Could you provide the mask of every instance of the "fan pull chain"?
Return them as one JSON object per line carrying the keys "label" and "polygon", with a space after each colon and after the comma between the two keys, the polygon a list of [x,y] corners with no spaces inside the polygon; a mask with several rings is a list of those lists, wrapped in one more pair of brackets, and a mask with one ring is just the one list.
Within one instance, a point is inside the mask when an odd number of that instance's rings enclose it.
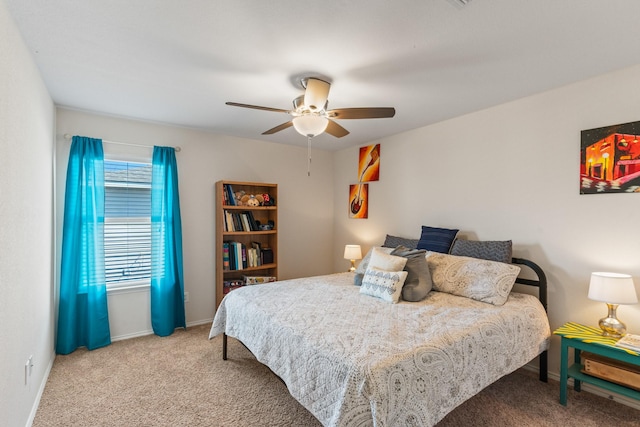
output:
{"label": "fan pull chain", "polygon": [[311,158],[311,138],[313,138],[309,135],[307,136],[308,142],[308,176],[310,177]]}

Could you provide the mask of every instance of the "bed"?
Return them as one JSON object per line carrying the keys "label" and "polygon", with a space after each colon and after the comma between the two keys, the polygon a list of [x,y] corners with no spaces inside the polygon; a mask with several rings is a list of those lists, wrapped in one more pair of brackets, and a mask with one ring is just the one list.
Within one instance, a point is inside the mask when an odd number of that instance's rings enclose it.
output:
{"label": "bed", "polygon": [[432,426],[452,410],[490,384],[540,356],[540,379],[546,382],[550,330],[546,314],[546,279],[542,270],[532,261],[514,258],[513,262],[535,272],[536,279],[518,278],[517,283],[538,287],[538,298],[527,293],[510,291],[503,306],[445,292],[431,291],[423,301],[392,304],[362,293],[354,283],[353,273],[342,273],[242,287],[227,294],[216,312],[209,338],[223,334],[223,358],[227,358],[227,336],[238,339],[264,364],[283,380],[291,394],[325,426]]}

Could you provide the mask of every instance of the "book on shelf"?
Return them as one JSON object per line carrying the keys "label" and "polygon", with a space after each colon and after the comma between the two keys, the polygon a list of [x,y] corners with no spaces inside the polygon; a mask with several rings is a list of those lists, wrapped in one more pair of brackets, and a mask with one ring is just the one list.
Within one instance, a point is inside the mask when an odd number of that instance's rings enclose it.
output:
{"label": "book on shelf", "polygon": [[243,231],[251,231],[251,227],[249,221],[248,214],[245,212],[244,212],[240,215],[242,221]]}
{"label": "book on shelf", "polygon": [[224,232],[245,232],[258,231],[260,230],[257,222],[252,212],[250,211],[246,211],[241,213],[225,210],[223,211],[224,227]]}
{"label": "book on shelf", "polygon": [[223,187],[223,193],[225,193],[227,197],[226,198],[228,203],[226,204],[233,206],[237,205],[237,204],[233,190],[231,185],[229,184],[224,184]]}
{"label": "book on shelf", "polygon": [[242,258],[242,243],[234,242],[233,243],[233,248],[236,255],[236,266],[235,270],[242,270],[244,263],[243,265]]}
{"label": "book on shelf", "polygon": [[[242,269],[242,257],[240,248],[241,244],[235,241],[229,241],[229,266],[230,266],[229,270],[238,270]],[[223,257],[224,255],[224,243],[223,245]]]}
{"label": "book on shelf", "polygon": [[246,246],[243,243],[242,247],[243,263],[243,269],[245,269],[249,267],[248,261],[248,257],[247,250]]}
{"label": "book on shelf", "polygon": [[251,248],[237,241],[224,241],[222,246],[223,256],[223,270],[228,271],[242,270],[248,268],[255,267],[259,267],[263,262],[260,257],[261,250],[259,251],[254,244],[253,242]]}
{"label": "book on shelf", "polygon": [[261,266],[263,262],[262,258],[261,245],[259,242],[252,242],[252,248],[255,252],[256,261],[256,265],[254,266]]}
{"label": "book on shelf", "polygon": [[231,212],[227,211],[224,211],[225,227],[225,231],[232,232],[236,231],[235,229],[233,217]]}
{"label": "book on shelf", "polygon": [[615,346],[623,348],[640,352],[640,335],[631,334],[627,333],[621,338],[616,342]]}
{"label": "book on shelf", "polygon": [[257,222],[254,217],[253,212],[249,211],[248,211],[244,213],[247,215],[250,228],[249,227],[249,231],[258,231],[259,229]]}
{"label": "book on shelf", "polygon": [[223,242],[223,270],[227,271],[231,269],[230,265],[229,246],[229,242]]}
{"label": "book on shelf", "polygon": [[229,205],[228,192],[227,194],[226,188],[223,188],[222,195],[222,204],[225,205]]}
{"label": "book on shelf", "polygon": [[235,242],[229,242],[229,248],[230,266],[230,270],[237,270],[236,252],[235,247]]}

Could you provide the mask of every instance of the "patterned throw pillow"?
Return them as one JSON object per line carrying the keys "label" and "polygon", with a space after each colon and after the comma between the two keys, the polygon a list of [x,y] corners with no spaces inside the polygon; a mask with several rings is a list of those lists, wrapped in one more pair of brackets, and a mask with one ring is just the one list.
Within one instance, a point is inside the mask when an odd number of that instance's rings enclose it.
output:
{"label": "patterned throw pillow", "polygon": [[451,255],[464,256],[489,260],[511,264],[512,258],[512,241],[473,241],[457,239],[453,244],[451,251]]}
{"label": "patterned throw pillow", "polygon": [[425,249],[428,251],[438,252],[448,254],[455,238],[459,230],[457,229],[451,229],[422,226],[422,231],[420,239],[417,246],[418,249]]}
{"label": "patterned throw pillow", "polygon": [[432,252],[428,252],[426,257],[431,273],[434,290],[462,296],[496,305],[503,305],[506,301],[520,271],[520,267],[510,264],[474,258],[456,256]]}
{"label": "patterned throw pillow", "polygon": [[393,248],[388,248],[372,247],[369,251],[361,261],[356,269],[354,279],[354,283],[356,286],[360,286],[366,270],[369,264],[374,248],[378,249],[383,252],[389,254],[395,249]]}
{"label": "patterned throw pillow", "polygon": [[403,285],[406,279],[408,273],[405,271],[386,271],[370,266],[365,273],[360,289],[360,293],[376,297],[391,303],[397,303],[400,297]]}
{"label": "patterned throw pillow", "polygon": [[403,246],[410,249],[416,249],[419,241],[419,239],[411,239],[394,236],[387,234],[384,242],[382,246],[392,248],[396,248],[399,246]]}

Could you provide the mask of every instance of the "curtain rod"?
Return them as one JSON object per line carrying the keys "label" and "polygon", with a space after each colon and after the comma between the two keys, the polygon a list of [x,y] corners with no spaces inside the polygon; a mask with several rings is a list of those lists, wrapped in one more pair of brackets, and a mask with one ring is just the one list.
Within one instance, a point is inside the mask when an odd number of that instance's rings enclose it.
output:
{"label": "curtain rod", "polygon": [[[149,148],[153,148],[153,146],[146,145],[142,144],[129,143],[123,142],[114,141],[106,140],[102,140],[102,142],[107,143],[122,145],[133,146]],[[67,140],[71,140],[72,136],[69,134],[64,134],[64,138]],[[174,148],[176,152],[180,152],[182,147],[178,146],[173,147]]]}

